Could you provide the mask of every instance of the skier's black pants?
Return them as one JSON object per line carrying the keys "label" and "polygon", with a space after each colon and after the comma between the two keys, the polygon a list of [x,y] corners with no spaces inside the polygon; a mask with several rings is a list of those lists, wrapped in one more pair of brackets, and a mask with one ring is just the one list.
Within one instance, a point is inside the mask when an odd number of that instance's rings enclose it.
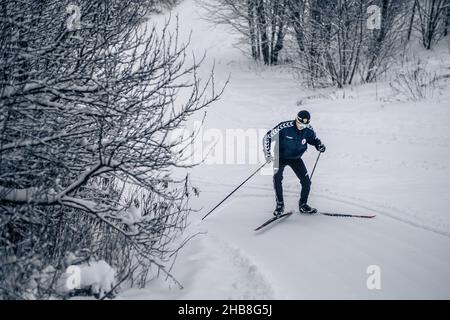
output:
{"label": "skier's black pants", "polygon": [[291,167],[294,172],[299,179],[302,187],[301,191],[300,202],[302,204],[307,202],[310,191],[311,180],[310,179],[305,165],[302,159],[278,159],[278,170],[275,168],[276,173],[274,175],[274,186],[276,195],[276,199],[278,203],[284,203],[283,194],[282,184],[284,168],[287,166]]}

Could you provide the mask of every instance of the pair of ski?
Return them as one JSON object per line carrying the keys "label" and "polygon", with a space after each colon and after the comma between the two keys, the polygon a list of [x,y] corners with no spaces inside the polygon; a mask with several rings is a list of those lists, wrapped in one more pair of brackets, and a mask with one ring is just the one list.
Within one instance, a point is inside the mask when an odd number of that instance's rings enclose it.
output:
{"label": "pair of ski", "polygon": [[[364,218],[373,218],[377,215],[358,215],[346,214],[334,213],[318,212],[314,214],[319,214],[328,216],[339,217]],[[274,217],[268,220],[254,230],[255,231],[257,231],[276,221],[287,217],[293,214],[293,210],[289,212],[285,213],[278,216],[279,217]]]}

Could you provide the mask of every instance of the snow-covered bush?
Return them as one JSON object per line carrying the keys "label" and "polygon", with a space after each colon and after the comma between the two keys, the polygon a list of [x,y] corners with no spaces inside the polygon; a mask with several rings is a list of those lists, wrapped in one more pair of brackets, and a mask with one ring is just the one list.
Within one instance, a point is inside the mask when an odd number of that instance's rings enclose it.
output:
{"label": "snow-covered bush", "polygon": [[436,72],[430,71],[418,61],[418,63],[412,67],[406,67],[401,72],[397,73],[394,79],[389,83],[395,94],[399,95],[401,100],[417,101],[433,97],[436,93],[438,88],[437,84],[438,78]]}
{"label": "snow-covered bush", "polygon": [[[164,273],[164,265],[176,248],[171,242],[184,228],[188,213],[189,185],[187,179],[175,182],[167,172],[180,164],[180,156],[169,134],[184,123],[190,115],[212,103],[219,95],[213,90],[206,92],[211,87],[212,73],[203,85],[197,74],[198,62],[188,65],[185,60],[187,47],[177,43],[177,34],[169,32],[168,28],[144,27],[155,0],[77,0],[80,16],[75,28],[72,20],[74,11],[66,11],[72,1],[22,1],[2,0],[0,7],[0,181],[0,295],[4,298],[21,298],[30,286],[38,298],[52,294],[55,281],[30,283],[50,266],[55,269],[55,277],[65,269],[63,261],[68,252],[84,252],[87,259],[103,260],[116,269],[119,277],[127,275],[131,269],[144,275],[149,265],[155,265]],[[138,263],[142,268],[135,269],[132,263]],[[134,192],[126,200],[130,189]],[[180,91],[187,95],[179,98]]]}

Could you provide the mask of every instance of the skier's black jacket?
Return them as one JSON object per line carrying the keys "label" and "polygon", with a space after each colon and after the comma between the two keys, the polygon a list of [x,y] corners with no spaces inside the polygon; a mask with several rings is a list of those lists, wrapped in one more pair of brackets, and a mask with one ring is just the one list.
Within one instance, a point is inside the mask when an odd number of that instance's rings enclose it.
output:
{"label": "skier's black jacket", "polygon": [[305,151],[307,150],[307,144],[313,145],[317,148],[321,143],[321,140],[317,138],[313,128],[310,126],[302,130],[297,129],[296,120],[282,122],[271,130],[267,132],[263,139],[263,145],[265,156],[270,156],[271,144],[275,138],[277,144],[275,150],[275,156],[281,159],[300,159]]}

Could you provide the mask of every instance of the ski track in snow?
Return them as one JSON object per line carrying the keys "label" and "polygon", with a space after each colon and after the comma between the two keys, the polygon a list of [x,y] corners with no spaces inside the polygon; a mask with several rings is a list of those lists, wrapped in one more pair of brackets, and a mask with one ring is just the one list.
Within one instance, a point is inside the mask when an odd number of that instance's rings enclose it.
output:
{"label": "ski track in snow", "polygon": [[[270,213],[262,209],[259,215],[251,214],[242,203],[234,202],[230,209],[207,222],[208,228],[242,248],[247,254],[251,253],[253,263],[269,271],[268,278],[278,297],[283,299],[326,298],[342,298],[346,299],[365,298],[441,298],[448,297],[450,290],[448,286],[449,270],[449,253],[441,250],[448,246],[449,240],[437,234],[380,216],[374,219],[336,218],[317,215],[313,216],[294,215],[258,233],[252,233],[252,229],[265,220]],[[370,265],[379,265],[383,272],[383,291],[370,291],[365,288],[366,275],[365,270]],[[235,225],[227,223],[230,219],[239,223]]]}
{"label": "ski track in snow", "polygon": [[189,246],[181,251],[173,272],[185,288],[182,290],[157,278],[151,280],[145,289],[129,289],[119,295],[117,299],[195,299],[260,300],[275,299],[276,295],[269,281],[260,269],[240,248],[234,247],[229,243],[211,234],[202,234],[191,240]]}
{"label": "ski track in snow", "polygon": [[[274,299],[274,291],[267,279],[259,269],[240,248],[234,247],[228,242],[211,234],[205,234],[196,239],[197,243],[190,251],[182,253],[180,259],[194,266],[190,272],[180,279],[184,283],[187,292],[178,297],[182,299],[187,297],[198,299],[228,299],[232,300],[247,299]],[[187,267],[181,265],[177,267]],[[175,268],[174,273],[178,272]],[[190,277],[195,274],[194,278]]]}
{"label": "ski track in snow", "polygon": [[[373,214],[386,216],[409,225],[439,234],[445,236],[450,237],[450,226],[448,225],[436,226],[430,225],[425,222],[416,221],[408,219],[407,210],[402,210],[393,206],[387,206],[379,203],[367,201],[366,199],[351,197],[329,190],[323,191],[325,190],[316,191],[312,190],[310,195],[331,200],[336,202],[350,205],[357,208],[364,209],[363,211],[353,211],[354,215],[359,213],[363,215]],[[266,197],[271,192],[273,192],[273,188],[268,186],[263,186],[247,185],[242,189],[249,189],[267,191],[266,194],[254,193],[250,193],[248,192],[235,195],[235,197],[241,198]],[[219,186],[222,187],[233,187],[235,185],[218,183],[207,180],[196,179],[192,182],[199,184],[206,185],[206,184]],[[284,186],[283,191],[285,195],[298,195],[299,193],[300,187],[288,187]],[[339,213],[347,213],[337,210],[331,210],[332,212]]]}
{"label": "ski track in snow", "polygon": [[271,285],[260,270],[242,250],[233,246],[229,243],[213,236],[210,236],[209,240],[212,240],[216,245],[216,250],[218,250],[232,261],[233,270],[237,271],[237,274],[231,285],[236,294],[226,297],[228,299],[275,299],[275,294]]}

